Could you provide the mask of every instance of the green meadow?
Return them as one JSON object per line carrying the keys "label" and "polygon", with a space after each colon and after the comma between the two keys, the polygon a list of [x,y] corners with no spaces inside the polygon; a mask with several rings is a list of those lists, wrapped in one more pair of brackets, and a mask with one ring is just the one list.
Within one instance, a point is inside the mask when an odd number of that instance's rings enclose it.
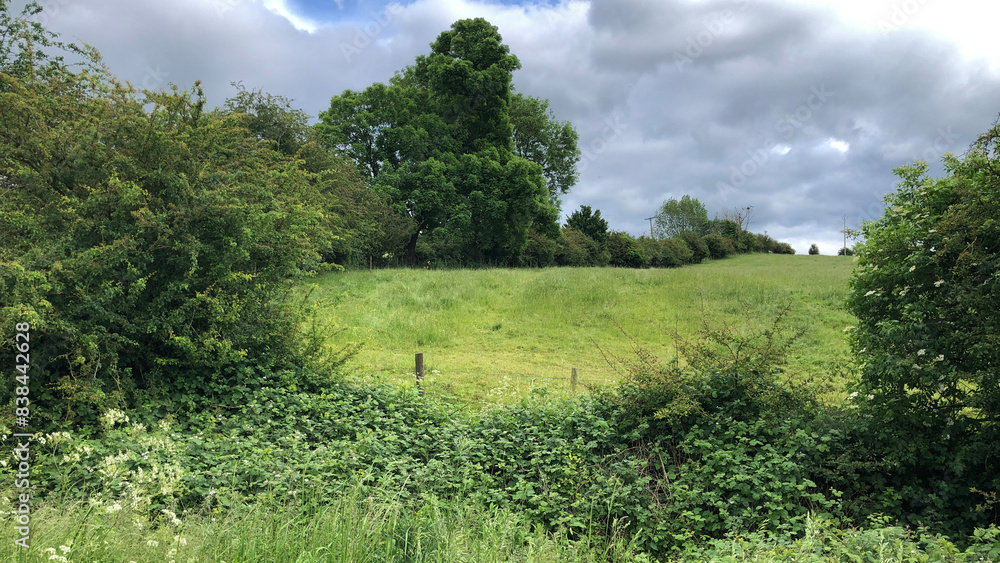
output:
{"label": "green meadow", "polygon": [[789,327],[803,331],[784,369],[790,381],[830,376],[847,358],[848,349],[844,329],[854,323],[843,305],[853,260],[842,257],[751,254],[675,269],[568,268],[524,269],[434,270],[413,269],[361,270],[327,274],[311,281],[334,346],[360,345],[349,368],[356,377],[413,386],[415,353],[424,353],[426,393],[470,404],[505,402],[535,391],[562,395],[571,392],[571,369],[577,368],[580,392],[587,385],[611,384],[619,379],[616,358],[629,358],[638,344],[665,362],[676,354],[676,337],[693,338],[705,322],[715,327],[729,322],[748,332],[768,325],[783,304],[790,304]]}

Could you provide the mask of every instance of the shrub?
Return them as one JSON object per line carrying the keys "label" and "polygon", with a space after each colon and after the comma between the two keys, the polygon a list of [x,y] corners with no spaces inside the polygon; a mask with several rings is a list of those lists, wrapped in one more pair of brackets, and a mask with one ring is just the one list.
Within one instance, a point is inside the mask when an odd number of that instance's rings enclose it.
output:
{"label": "shrub", "polygon": [[652,239],[646,236],[642,236],[636,239],[636,244],[646,258],[650,267],[663,268],[670,268],[683,266],[680,260],[674,255],[672,250],[666,246],[660,241]]}
{"label": "shrub", "polygon": [[583,233],[570,227],[563,227],[562,236],[559,240],[556,252],[556,260],[559,265],[570,266],[597,266],[606,265],[610,259],[609,255],[606,250],[602,250],[597,242],[592,240]]}
{"label": "shrub", "polygon": [[1000,514],[997,503],[983,501],[1000,488],[995,456],[1000,412],[1000,308],[1000,221],[1000,126],[996,125],[974,143],[963,159],[945,155],[946,179],[928,179],[926,162],[895,169],[901,181],[896,192],[886,196],[885,214],[878,220],[864,223],[848,303],[859,324],[852,334],[852,347],[857,356],[861,379],[857,389],[867,414],[877,422],[876,444],[897,470],[891,473],[893,486],[900,494],[910,521],[937,521],[967,533],[972,526],[995,521]]}
{"label": "shrub", "polygon": [[812,244],[809,249],[808,252],[809,255],[819,255],[819,249],[817,245],[816,244]]}
{"label": "shrub", "polygon": [[690,264],[694,263],[693,252],[684,240],[677,238],[669,238],[667,239],[662,239],[661,243],[672,252],[675,257],[683,264]]}
{"label": "shrub", "polygon": [[615,231],[610,234],[607,244],[607,249],[610,255],[610,260],[609,264],[616,267],[635,268],[644,268],[649,266],[649,263],[633,237],[627,233],[619,231]]}
{"label": "shrub", "polygon": [[677,236],[686,243],[692,252],[692,263],[699,263],[709,256],[709,250],[701,235],[693,231],[686,231]]}
{"label": "shrub", "polygon": [[718,234],[712,233],[704,236],[703,241],[708,249],[709,255],[712,259],[721,259],[736,252],[730,240]]}
{"label": "shrub", "polygon": [[777,243],[772,253],[779,254],[794,255],[795,251],[793,247],[789,244],[784,242],[779,242],[781,243]]}

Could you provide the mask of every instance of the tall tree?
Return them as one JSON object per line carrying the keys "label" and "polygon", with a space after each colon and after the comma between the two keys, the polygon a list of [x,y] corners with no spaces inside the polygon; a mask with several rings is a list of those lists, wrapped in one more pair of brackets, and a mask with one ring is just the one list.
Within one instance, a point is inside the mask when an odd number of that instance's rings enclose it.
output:
{"label": "tall tree", "polygon": [[672,198],[662,204],[655,216],[654,223],[654,231],[658,238],[672,238],[686,231],[693,231],[701,235],[707,234],[709,223],[706,207],[698,200],[685,195],[679,200]]}
{"label": "tall tree", "polygon": [[579,178],[576,166],[580,159],[581,153],[578,147],[578,134],[569,122],[558,122],[549,107],[548,101],[514,92],[511,102],[511,120],[513,127],[514,152],[519,156],[542,165],[551,203],[558,205],[560,195],[566,194]]}
{"label": "tall tree", "polygon": [[543,166],[515,154],[511,118],[511,73],[521,66],[495,28],[482,18],[457,21],[431,44],[431,54],[417,57],[416,64],[396,74],[388,86],[376,84],[361,93],[347,92],[333,99],[329,110],[321,114],[322,124],[318,126],[329,146],[336,146],[357,161],[373,179],[373,185],[413,219],[415,228],[406,247],[406,255],[412,264],[419,237],[428,233],[461,241],[469,259],[511,263],[526,245],[528,228],[553,237],[558,235],[558,213],[550,198]]}

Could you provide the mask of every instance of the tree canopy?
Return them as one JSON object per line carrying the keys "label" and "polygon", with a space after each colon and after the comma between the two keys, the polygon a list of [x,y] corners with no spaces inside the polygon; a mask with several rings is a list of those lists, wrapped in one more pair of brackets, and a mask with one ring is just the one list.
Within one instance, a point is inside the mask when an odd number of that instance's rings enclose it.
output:
{"label": "tree canopy", "polygon": [[329,109],[321,113],[318,129],[325,143],[353,159],[398,211],[411,217],[413,229],[405,252],[411,264],[414,260],[418,241],[423,234],[456,242],[468,260],[514,264],[527,245],[529,229],[552,238],[558,237],[558,194],[566,192],[576,177],[575,166],[578,155],[575,132],[567,123],[553,123],[545,102],[511,96],[512,74],[521,64],[504,43],[497,29],[482,18],[457,21],[431,44],[431,53],[417,57],[415,64],[399,72],[388,84],[375,84],[360,92],[347,91],[333,98]]}
{"label": "tree canopy", "polygon": [[700,235],[708,234],[709,221],[706,207],[700,201],[685,194],[680,200],[672,198],[664,202],[655,215],[654,222],[654,232],[658,238],[669,238],[674,237],[685,231],[692,231]]}

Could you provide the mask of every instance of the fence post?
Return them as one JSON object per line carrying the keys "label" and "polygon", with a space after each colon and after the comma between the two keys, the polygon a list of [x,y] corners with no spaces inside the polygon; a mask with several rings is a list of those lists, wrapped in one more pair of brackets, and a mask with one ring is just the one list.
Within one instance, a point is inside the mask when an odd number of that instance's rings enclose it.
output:
{"label": "fence post", "polygon": [[415,357],[415,362],[416,384],[419,396],[424,397],[424,391],[422,385],[424,378],[424,362],[423,353],[417,353]]}
{"label": "fence post", "polygon": [[575,395],[577,387],[577,368],[572,368],[571,377],[571,393]]}

